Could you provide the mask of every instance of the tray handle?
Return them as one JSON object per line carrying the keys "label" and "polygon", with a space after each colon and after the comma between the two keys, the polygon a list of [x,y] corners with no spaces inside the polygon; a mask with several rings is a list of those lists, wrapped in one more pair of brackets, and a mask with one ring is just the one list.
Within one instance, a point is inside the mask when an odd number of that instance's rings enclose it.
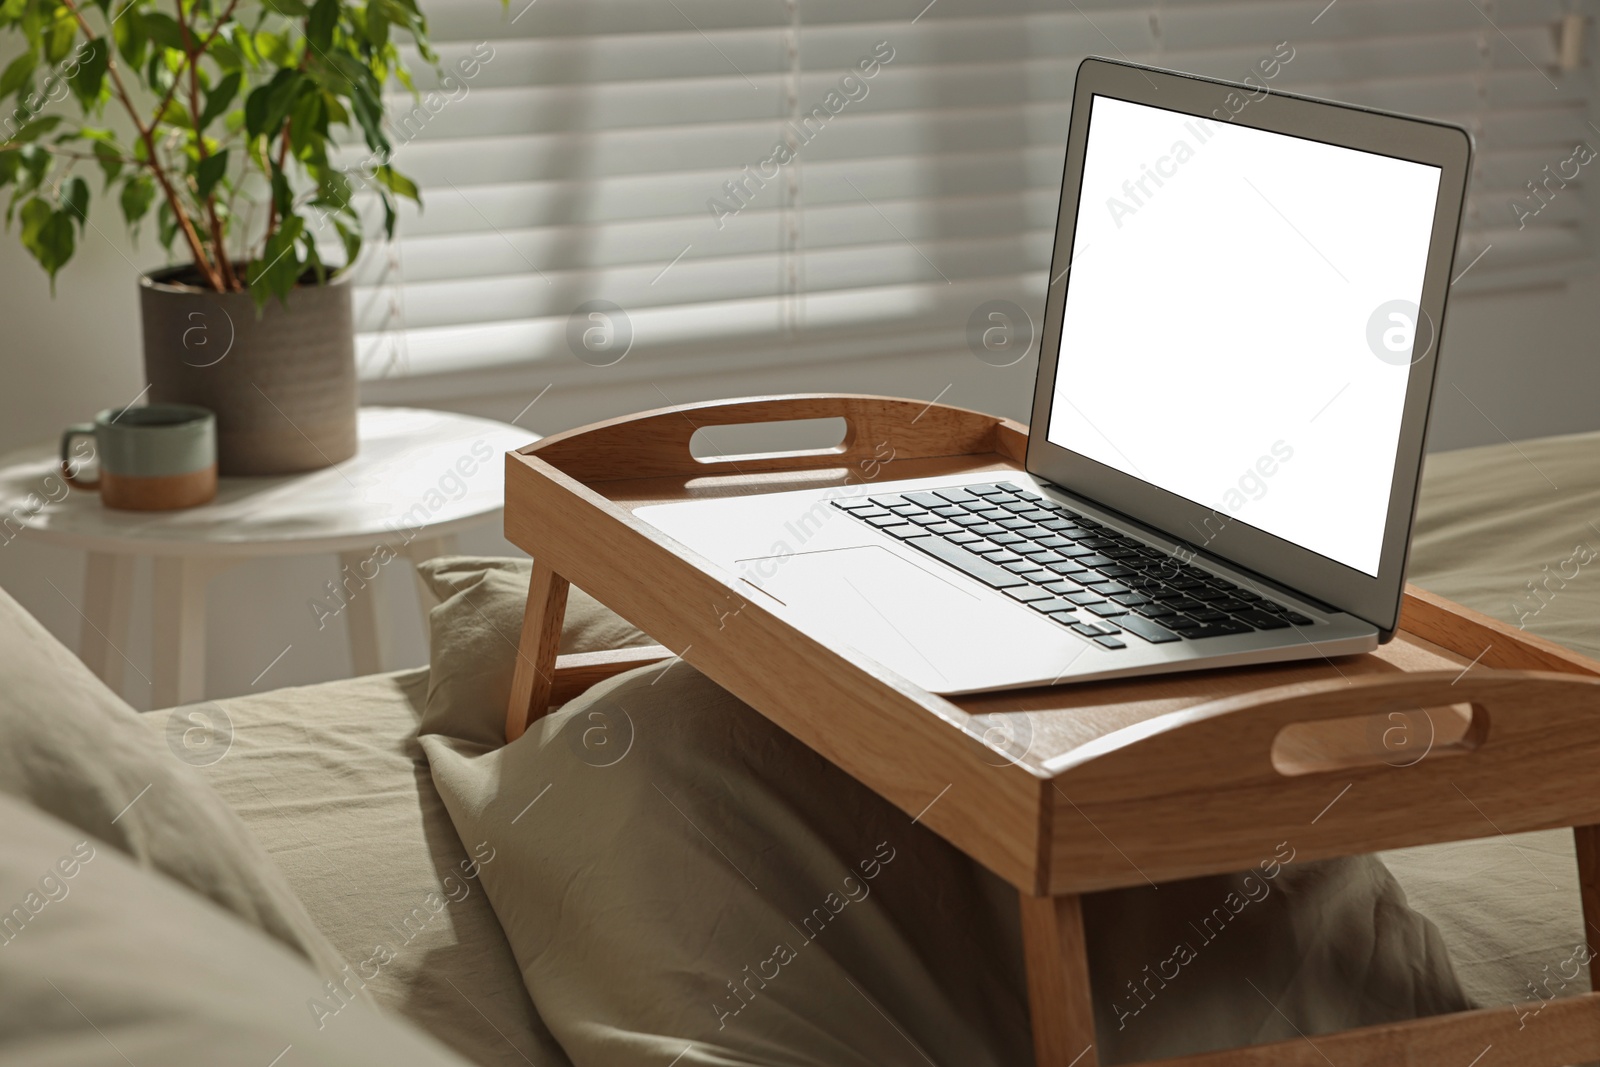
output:
{"label": "tray handle", "polygon": [[[1553,672],[1473,669],[1467,672],[1447,671],[1379,674],[1292,684],[1212,701],[1114,732],[1046,765],[1069,781],[1104,784],[1112,795],[1128,798],[1180,789],[1251,785],[1292,777],[1305,779],[1403,773],[1408,784],[1442,776],[1463,782],[1484,778],[1550,775],[1559,771],[1553,749],[1568,754],[1574,773],[1600,756],[1600,678]],[[1273,761],[1274,746],[1286,727],[1329,720],[1384,716],[1470,704],[1472,713],[1448,759],[1385,759],[1375,744],[1366,758],[1291,769]]]}
{"label": "tray handle", "polygon": [[[622,417],[549,436],[518,451],[536,457],[583,481],[666,476],[721,475],[847,467],[868,478],[876,477],[876,468],[895,460],[995,452],[1022,463],[1026,430],[1010,420],[961,408],[917,400],[853,394],[804,394],[718,400],[673,406]],[[690,438],[703,427],[841,417],[847,425],[843,441],[833,448],[759,455],[698,459],[690,453]]]}

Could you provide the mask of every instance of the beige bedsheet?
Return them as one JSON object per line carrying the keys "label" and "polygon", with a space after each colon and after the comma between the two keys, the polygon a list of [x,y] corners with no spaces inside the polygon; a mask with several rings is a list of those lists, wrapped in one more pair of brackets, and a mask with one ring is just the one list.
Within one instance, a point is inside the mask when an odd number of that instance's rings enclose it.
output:
{"label": "beige bedsheet", "polygon": [[[1600,434],[1589,433],[1437,454],[1427,460],[1410,570],[1412,582],[1587,655],[1600,658]],[[1466,991],[1487,1007],[1588,988],[1573,951],[1585,942],[1570,832],[1554,831],[1385,853],[1383,857],[1406,890],[1411,903],[1439,926]]]}
{"label": "beige bedsheet", "polygon": [[461,842],[436,792],[414,733],[428,690],[425,669],[264,693],[149,714],[142,718],[194,763],[211,759],[226,740],[227,727],[216,730],[215,708],[225,711],[233,735],[224,755],[201,770],[279,864],[310,915],[358,976],[378,972],[365,988],[380,1007],[406,1017],[469,1059],[489,1067],[567,1067],[568,1061],[538,1017],[478,876],[497,856],[494,843]]}

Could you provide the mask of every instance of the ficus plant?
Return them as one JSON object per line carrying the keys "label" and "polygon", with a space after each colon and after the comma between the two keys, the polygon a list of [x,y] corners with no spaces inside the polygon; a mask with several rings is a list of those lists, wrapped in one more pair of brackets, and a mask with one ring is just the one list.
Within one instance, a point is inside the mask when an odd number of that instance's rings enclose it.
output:
{"label": "ficus plant", "polygon": [[[22,243],[54,280],[88,227],[92,185],[98,177],[102,196],[115,198],[135,239],[153,211],[157,238],[170,255],[185,254],[192,266],[181,281],[215,291],[250,291],[259,308],[274,296],[283,301],[297,284],[320,284],[356,259],[363,238],[359,191],[369,190],[382,205],[385,234],[392,236],[399,198],[418,199],[416,186],[392,167],[381,93],[391,79],[412,88],[397,42],[408,39],[426,63],[436,63],[414,0],[0,0],[0,29],[14,30],[23,48],[0,73],[0,191],[11,187],[5,224],[20,224]],[[338,165],[339,146],[360,141],[369,153],[357,167]],[[327,251],[342,247],[342,263],[325,262]]]}

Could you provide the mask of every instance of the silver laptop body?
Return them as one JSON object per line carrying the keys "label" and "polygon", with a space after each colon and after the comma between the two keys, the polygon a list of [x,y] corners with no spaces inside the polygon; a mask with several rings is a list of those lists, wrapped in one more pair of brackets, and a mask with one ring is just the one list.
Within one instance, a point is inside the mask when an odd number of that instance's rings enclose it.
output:
{"label": "silver laptop body", "polygon": [[1468,135],[1452,126],[1092,57],[1078,67],[1025,472],[851,484],[824,489],[649,506],[636,516],[739,577],[752,598],[771,598],[811,636],[853,649],[933,693],[953,694],[1370,651],[1396,632],[1428,412],[1470,156]]}

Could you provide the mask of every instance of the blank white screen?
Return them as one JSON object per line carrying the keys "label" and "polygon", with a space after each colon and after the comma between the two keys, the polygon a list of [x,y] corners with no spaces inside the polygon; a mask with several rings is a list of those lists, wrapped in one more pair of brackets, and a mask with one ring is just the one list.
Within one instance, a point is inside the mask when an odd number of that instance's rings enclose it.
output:
{"label": "blank white screen", "polygon": [[1441,172],[1435,167],[1095,95],[1092,102],[1048,440],[1214,510],[1204,529],[1181,534],[1200,546],[1225,524],[1240,521],[1373,576],[1378,570],[1412,349],[1406,314],[1392,305],[1419,303]]}

